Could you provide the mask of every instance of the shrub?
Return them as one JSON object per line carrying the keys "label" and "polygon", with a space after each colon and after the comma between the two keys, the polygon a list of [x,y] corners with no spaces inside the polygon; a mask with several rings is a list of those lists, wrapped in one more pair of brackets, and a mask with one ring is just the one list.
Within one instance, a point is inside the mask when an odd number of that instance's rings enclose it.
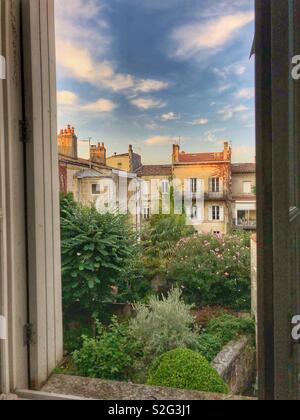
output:
{"label": "shrub", "polygon": [[212,362],[220,352],[222,349],[223,345],[222,340],[220,337],[207,333],[203,333],[201,334],[200,334],[198,343],[199,345],[198,351],[210,362]]}
{"label": "shrub", "polygon": [[221,316],[211,320],[208,324],[206,331],[209,334],[219,338],[221,341],[223,346],[227,344],[236,338],[241,335],[254,336],[255,334],[255,321],[251,318],[240,318],[227,314]]}
{"label": "shrub", "polygon": [[107,329],[98,323],[98,336],[93,339],[84,336],[83,346],[82,349],[73,353],[72,358],[76,374],[83,377],[98,378],[114,380],[124,380],[128,379],[135,358],[138,352],[138,347],[136,343],[129,334],[127,325],[119,323],[114,317],[111,324]]}
{"label": "shrub", "polygon": [[143,257],[143,263],[145,267],[145,272],[148,278],[151,280],[158,275],[165,277],[168,264],[176,245],[179,240],[185,237],[191,237],[195,232],[194,228],[186,225],[184,216],[174,215],[153,215],[144,230],[142,235]]}
{"label": "shrub", "polygon": [[238,310],[246,310],[250,309],[251,302],[250,235],[242,232],[222,237],[218,236],[206,236],[202,235],[192,240],[186,241],[179,245],[170,262],[167,278],[173,284],[182,288],[184,297],[188,303],[193,303],[200,307],[208,305],[217,305],[226,306]]}
{"label": "shrub", "polygon": [[154,362],[149,372],[148,383],[150,385],[167,387],[206,392],[219,393],[228,394],[228,388],[216,371],[202,355],[187,349],[176,349],[161,356]]}
{"label": "shrub", "polygon": [[84,337],[91,337],[93,336],[93,332],[91,327],[87,327],[71,328],[66,327],[64,330],[64,350],[68,352],[69,354],[75,351],[75,350],[79,350],[83,347]]}
{"label": "shrub", "polygon": [[[138,245],[132,228],[125,215],[101,214],[93,207],[87,207],[74,202],[70,195],[61,198],[61,223],[62,255],[63,300],[65,319],[69,315],[72,322],[72,314],[85,311],[92,318],[100,318],[102,303],[109,303],[116,300],[111,288],[116,285],[120,294],[126,289],[128,298],[131,289],[127,286],[140,281],[130,269],[134,266],[134,261],[140,259]],[[124,275],[129,279],[125,284]]]}
{"label": "shrub", "polygon": [[137,316],[130,321],[130,330],[132,335],[137,341],[143,350],[142,361],[143,368],[147,368],[152,361],[158,356],[170,350],[178,348],[184,348],[197,349],[198,343],[198,332],[194,327],[194,318],[190,312],[191,307],[183,302],[179,289],[174,289],[165,297],[161,300],[157,297],[151,297],[148,305],[144,304],[137,304],[135,308]]}
{"label": "shrub", "polygon": [[253,336],[255,335],[255,321],[251,318],[238,318],[232,315],[224,314],[210,321],[206,329],[199,335],[199,352],[206,357],[208,361],[212,362],[225,345],[242,335]]}

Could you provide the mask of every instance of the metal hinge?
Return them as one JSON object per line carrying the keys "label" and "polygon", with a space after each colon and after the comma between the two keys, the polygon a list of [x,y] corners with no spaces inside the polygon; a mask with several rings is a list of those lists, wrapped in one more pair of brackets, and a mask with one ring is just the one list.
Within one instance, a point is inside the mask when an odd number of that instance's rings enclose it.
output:
{"label": "metal hinge", "polygon": [[28,143],[29,139],[29,137],[28,122],[25,120],[20,120],[19,123],[19,134],[20,142],[23,143]]}
{"label": "metal hinge", "polygon": [[29,345],[33,344],[34,330],[33,325],[30,323],[29,323],[24,326],[24,337],[25,345]]}

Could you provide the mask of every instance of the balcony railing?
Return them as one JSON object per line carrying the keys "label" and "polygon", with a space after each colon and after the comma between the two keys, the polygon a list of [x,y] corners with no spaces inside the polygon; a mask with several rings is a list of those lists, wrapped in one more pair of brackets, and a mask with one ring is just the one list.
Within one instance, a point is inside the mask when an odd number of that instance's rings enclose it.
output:
{"label": "balcony railing", "polygon": [[233,224],[236,228],[240,229],[249,230],[255,230],[257,225],[257,224],[256,220],[239,220],[233,219]]}
{"label": "balcony railing", "polygon": [[224,191],[214,192],[210,191],[205,193],[205,199],[208,200],[226,200],[228,199],[228,195],[227,191],[222,190]]}

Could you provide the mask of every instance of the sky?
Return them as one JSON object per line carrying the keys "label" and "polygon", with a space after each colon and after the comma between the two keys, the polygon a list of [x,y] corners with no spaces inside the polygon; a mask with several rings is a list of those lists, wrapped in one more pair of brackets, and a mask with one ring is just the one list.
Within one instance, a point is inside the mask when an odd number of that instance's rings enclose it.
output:
{"label": "sky", "polygon": [[88,144],[85,140],[91,137],[93,142],[104,141],[109,155],[127,152],[130,143],[141,156],[144,164],[167,164],[171,162],[172,144],[180,141],[181,149],[188,153],[222,151],[224,141],[232,142],[234,162],[251,162],[255,160],[254,89],[254,58],[249,59],[254,35],[254,0],[56,0],[56,30],[58,109],[58,127],[62,128],[69,124],[75,127],[79,142],[79,154],[83,157],[88,157]]}

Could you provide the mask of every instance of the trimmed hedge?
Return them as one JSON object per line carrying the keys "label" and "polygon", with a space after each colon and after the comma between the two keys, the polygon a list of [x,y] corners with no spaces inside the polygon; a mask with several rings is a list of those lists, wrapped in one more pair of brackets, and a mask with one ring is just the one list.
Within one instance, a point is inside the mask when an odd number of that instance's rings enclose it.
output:
{"label": "trimmed hedge", "polygon": [[156,359],[150,369],[147,383],[150,385],[206,392],[227,394],[228,390],[227,386],[218,374],[217,372],[201,354],[187,349],[177,349],[164,354],[157,359]]}

